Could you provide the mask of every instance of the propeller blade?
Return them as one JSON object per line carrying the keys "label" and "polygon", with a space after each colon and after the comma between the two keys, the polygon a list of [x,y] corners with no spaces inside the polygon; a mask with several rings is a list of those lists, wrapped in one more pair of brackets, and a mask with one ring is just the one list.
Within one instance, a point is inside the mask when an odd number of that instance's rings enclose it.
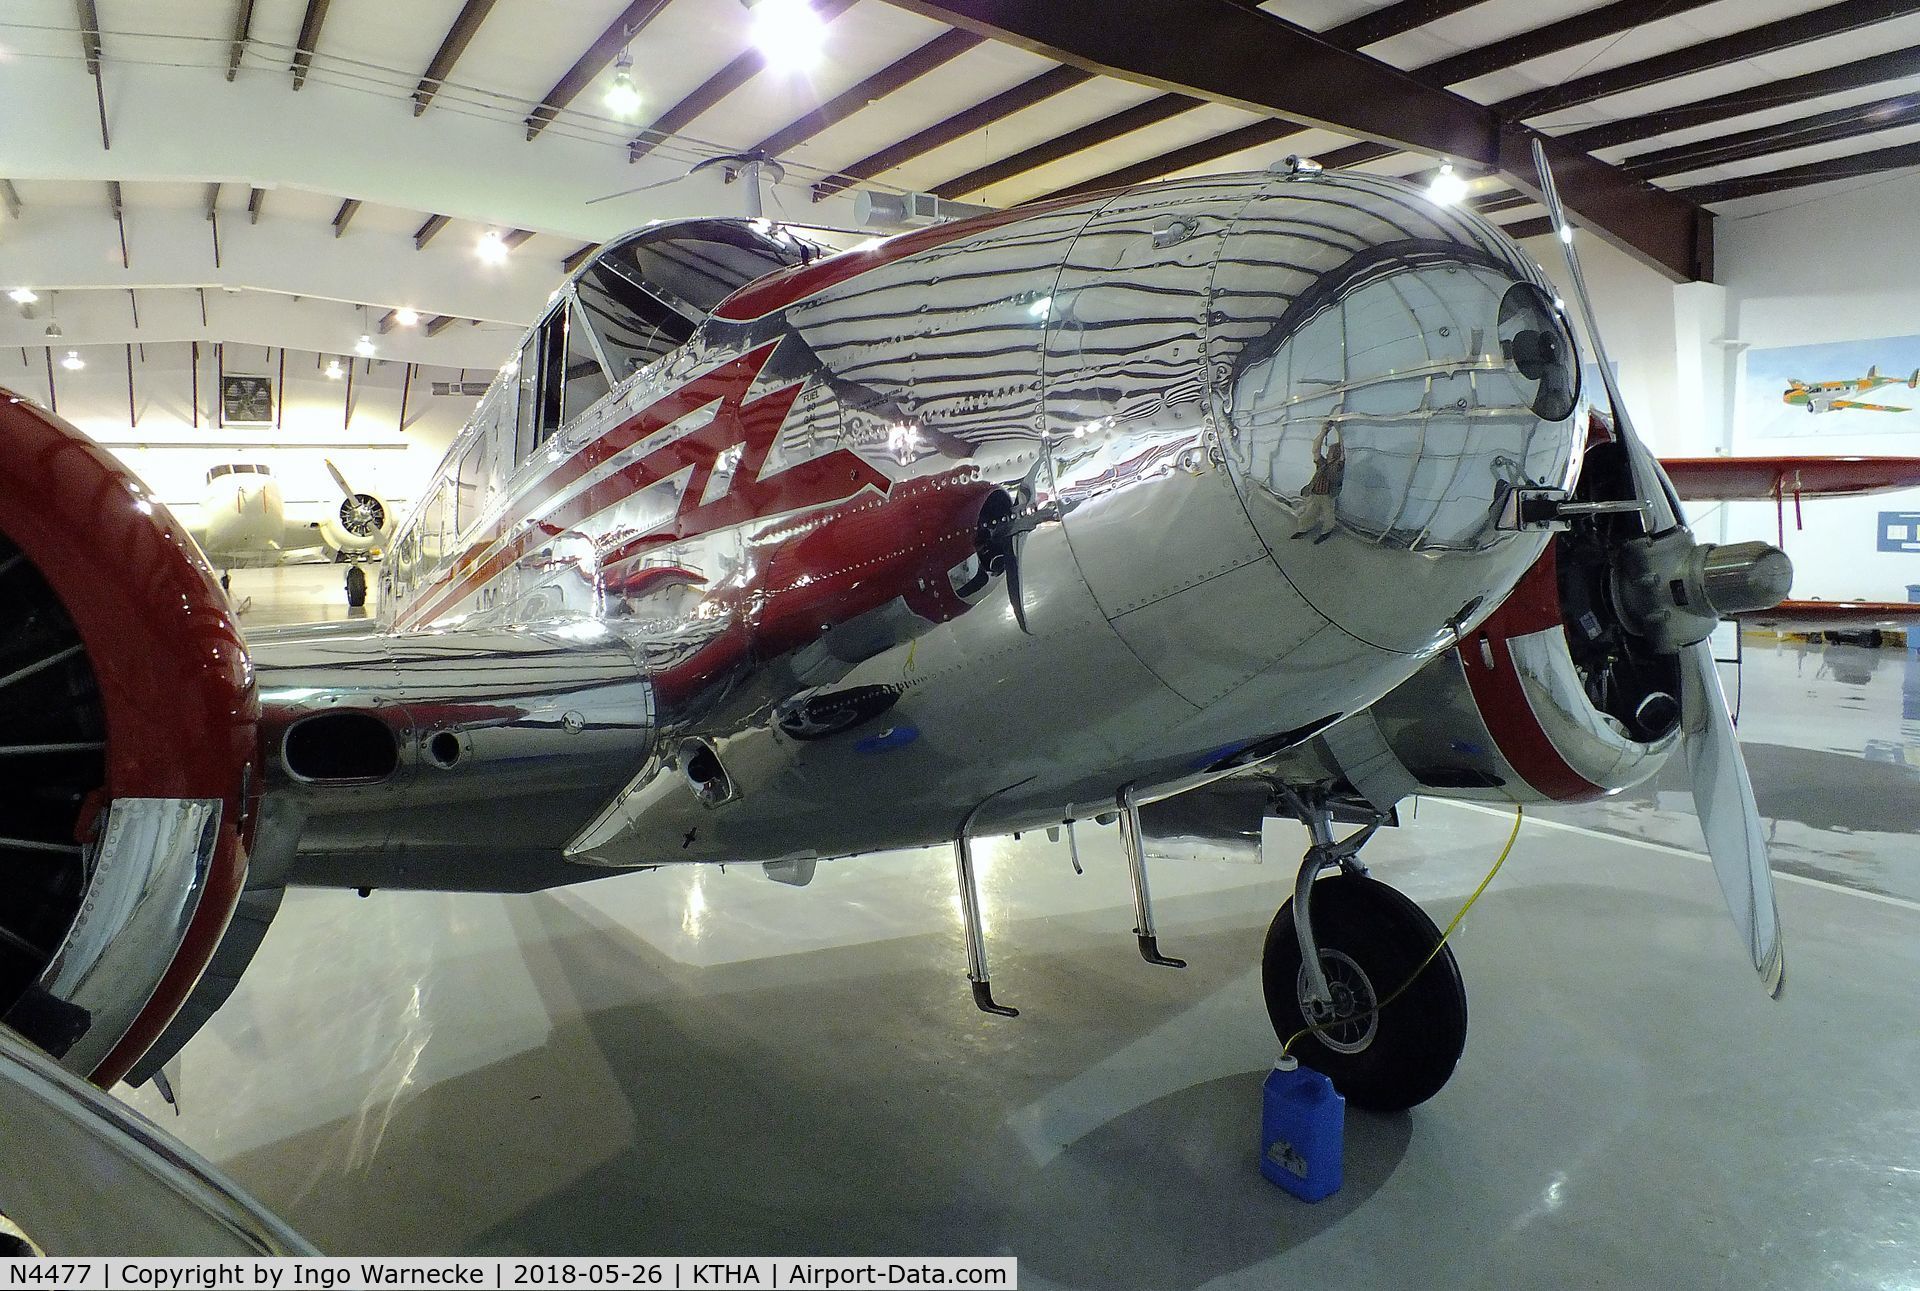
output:
{"label": "propeller blade", "polygon": [[325,459],[326,468],[348,501],[352,501],[356,495],[344,475],[330,459]]}
{"label": "propeller blade", "polygon": [[1697,813],[1712,861],[1734,923],[1770,996],[1778,999],[1784,987],[1784,956],[1772,874],[1753,790],[1735,734],[1708,641],[1700,641],[1681,649],[1683,742]]}
{"label": "propeller blade", "polygon": [[1540,139],[1532,140],[1532,151],[1545,203],[1559,239],[1613,417],[1615,430],[1628,454],[1636,497],[1647,506],[1647,531],[1657,535],[1685,522],[1661,483],[1658,460],[1636,433],[1604,346],[1596,314],[1573,241],[1573,230],[1569,222]]}
{"label": "propeller blade", "polygon": [[[1767,848],[1751,784],[1715,667],[1710,642],[1704,638],[1676,646],[1681,679],[1682,738],[1698,817],[1712,862],[1736,927],[1769,994],[1778,999],[1784,985],[1784,956]],[[1594,307],[1573,242],[1573,235],[1540,139],[1531,144],[1543,197],[1562,245],[1569,273],[1612,410],[1615,432],[1628,455],[1634,493],[1644,509],[1647,536],[1626,545],[1648,555],[1681,542],[1692,555],[1700,550],[1686,526],[1681,506],[1658,460],[1636,432],[1605,350]]]}

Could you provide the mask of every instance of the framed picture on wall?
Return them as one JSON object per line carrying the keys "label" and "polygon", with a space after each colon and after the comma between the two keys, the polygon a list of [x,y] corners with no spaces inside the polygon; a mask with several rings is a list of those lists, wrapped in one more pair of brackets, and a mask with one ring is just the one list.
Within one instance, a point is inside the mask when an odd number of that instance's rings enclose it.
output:
{"label": "framed picture on wall", "polygon": [[274,405],[273,381],[268,376],[225,374],[222,379],[222,423],[232,425],[264,425],[272,422]]}

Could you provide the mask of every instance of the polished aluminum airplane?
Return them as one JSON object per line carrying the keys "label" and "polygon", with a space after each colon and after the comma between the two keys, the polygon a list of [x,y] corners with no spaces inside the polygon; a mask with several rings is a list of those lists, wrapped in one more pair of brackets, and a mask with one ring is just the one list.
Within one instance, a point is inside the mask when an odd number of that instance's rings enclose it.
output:
{"label": "polished aluminum airplane", "polygon": [[1679,746],[1694,767],[1708,839],[1757,969],[1777,989],[1782,967],[1765,850],[1704,639],[1722,615],[1780,599],[1788,566],[1772,547],[1697,545],[1614,391],[1612,429],[1584,415],[1574,337],[1544,273],[1492,224],[1397,181],[1290,162],[1266,172],[1199,178],[997,212],[829,254],[762,220],[657,223],[605,245],[561,287],[477,407],[383,562],[378,620],[242,635],[181,529],[124,470],[65,423],[15,397],[0,412],[29,469],[0,478],[1,558],[39,625],[0,660],[0,699],[35,697],[34,813],[1,841],[20,900],[0,915],[5,1021],[95,1083],[151,1077],[233,989],[288,885],[528,891],[632,868],[752,861],[797,884],[830,857],[951,841],[975,1000],[995,1013],[971,846],[976,836],[1118,817],[1128,853],[1140,952],[1159,964],[1146,856],[1180,838],[1237,847],[1269,813],[1298,816],[1315,839],[1267,945],[1267,1005],[1282,1036],[1316,1025],[1300,1050],[1363,1106],[1407,1107],[1441,1087],[1465,1043],[1464,995],[1449,951],[1394,1004],[1395,977],[1434,950],[1439,934],[1416,906],[1358,869],[1358,845],[1412,792],[1521,802],[1598,796],[1646,778]]}

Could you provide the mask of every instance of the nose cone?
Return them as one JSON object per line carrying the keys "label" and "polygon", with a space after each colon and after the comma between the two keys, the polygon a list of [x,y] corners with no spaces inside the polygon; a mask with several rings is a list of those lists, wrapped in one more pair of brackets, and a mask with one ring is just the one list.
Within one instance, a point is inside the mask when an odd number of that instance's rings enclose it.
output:
{"label": "nose cone", "polygon": [[[1282,179],[1248,206],[1217,269],[1207,331],[1216,380],[1226,393],[1222,440],[1249,518],[1289,580],[1315,610],[1365,642],[1403,653],[1430,650],[1487,614],[1537,556],[1546,538],[1498,526],[1513,489],[1570,483],[1579,361],[1566,323],[1538,272],[1486,224],[1405,188],[1359,177],[1306,175]],[[1320,247],[1311,281],[1302,283],[1302,265],[1267,252],[1311,222],[1351,250],[1341,258]]]}

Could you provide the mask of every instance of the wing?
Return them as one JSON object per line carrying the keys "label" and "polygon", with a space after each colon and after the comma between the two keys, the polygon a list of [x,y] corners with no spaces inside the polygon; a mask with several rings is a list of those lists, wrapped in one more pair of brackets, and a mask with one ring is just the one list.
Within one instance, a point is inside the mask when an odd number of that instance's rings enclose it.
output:
{"label": "wing", "polygon": [[1893,602],[1788,600],[1770,609],[1738,615],[1742,622],[1772,627],[1788,631],[1812,631],[1877,628],[1890,629],[1908,627],[1920,623],[1920,603]]}
{"label": "wing", "polygon": [[1769,500],[1779,493],[1795,494],[1803,498],[1857,496],[1920,487],[1920,457],[1837,457],[1779,456],[1747,457],[1668,458],[1661,461],[1681,498],[1689,500]]}
{"label": "wing", "polygon": [[1894,412],[1907,412],[1910,408],[1875,404],[1852,400],[1836,400],[1829,405],[1831,409],[1843,409]]}

